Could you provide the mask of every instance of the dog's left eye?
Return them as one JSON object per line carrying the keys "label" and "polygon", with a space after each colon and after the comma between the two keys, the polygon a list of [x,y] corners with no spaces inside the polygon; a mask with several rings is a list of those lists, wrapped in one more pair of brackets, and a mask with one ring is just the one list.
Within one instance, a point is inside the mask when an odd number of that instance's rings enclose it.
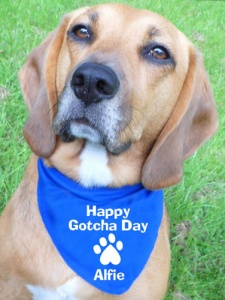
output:
{"label": "dog's left eye", "polygon": [[150,44],[145,47],[144,48],[142,51],[142,57],[150,62],[162,64],[173,63],[173,60],[168,49],[163,46],[154,44]]}
{"label": "dog's left eye", "polygon": [[167,51],[165,51],[167,50],[161,47],[154,47],[154,48],[150,50],[149,55],[152,55],[155,59],[164,60],[169,58],[169,55]]}

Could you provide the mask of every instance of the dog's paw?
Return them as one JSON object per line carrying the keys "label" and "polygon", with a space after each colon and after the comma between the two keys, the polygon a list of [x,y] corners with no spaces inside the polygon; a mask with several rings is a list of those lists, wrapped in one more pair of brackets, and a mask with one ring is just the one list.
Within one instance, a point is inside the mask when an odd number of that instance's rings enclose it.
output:
{"label": "dog's paw", "polygon": [[114,264],[112,265],[117,265],[121,262],[121,258],[119,252],[117,251],[121,251],[123,249],[123,245],[122,241],[117,241],[116,243],[116,238],[114,234],[112,233],[111,232],[108,236],[108,241],[105,237],[101,237],[99,240],[99,245],[95,245],[93,248],[95,254],[101,254],[100,257],[100,261],[102,265],[107,265],[110,263]]}

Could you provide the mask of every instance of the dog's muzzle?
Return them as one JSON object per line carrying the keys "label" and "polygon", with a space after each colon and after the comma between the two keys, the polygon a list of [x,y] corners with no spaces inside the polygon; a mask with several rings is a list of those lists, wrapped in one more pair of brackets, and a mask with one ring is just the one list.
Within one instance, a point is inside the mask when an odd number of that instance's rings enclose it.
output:
{"label": "dog's muzzle", "polygon": [[71,142],[77,139],[84,139],[96,143],[104,145],[108,151],[114,154],[118,154],[130,147],[130,142],[129,138],[125,141],[120,141],[121,133],[127,126],[131,119],[131,110],[127,95],[127,90],[119,79],[118,75],[109,66],[92,62],[84,62],[77,67],[71,75],[71,79],[67,83],[62,93],[59,98],[57,113],[53,121],[53,127],[55,134],[59,135],[64,142]]}

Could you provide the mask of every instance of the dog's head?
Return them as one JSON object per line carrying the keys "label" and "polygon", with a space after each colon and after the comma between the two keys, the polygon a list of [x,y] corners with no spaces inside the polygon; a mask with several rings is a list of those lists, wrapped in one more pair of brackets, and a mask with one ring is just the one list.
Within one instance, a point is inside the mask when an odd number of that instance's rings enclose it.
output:
{"label": "dog's head", "polygon": [[217,115],[212,93],[201,56],[183,34],[164,18],[150,11],[137,10],[124,5],[112,4],[80,9],[65,16],[58,28],[49,35],[41,45],[34,50],[21,70],[19,76],[24,96],[30,111],[29,117],[24,129],[24,135],[34,153],[50,160],[57,167],[73,177],[74,170],[86,141],[104,146],[107,151],[108,164],[114,175],[111,185],[130,184],[141,180],[146,187],[154,189],[165,187],[176,183],[181,179],[183,161],[188,157],[208,138],[214,133],[217,127]]}

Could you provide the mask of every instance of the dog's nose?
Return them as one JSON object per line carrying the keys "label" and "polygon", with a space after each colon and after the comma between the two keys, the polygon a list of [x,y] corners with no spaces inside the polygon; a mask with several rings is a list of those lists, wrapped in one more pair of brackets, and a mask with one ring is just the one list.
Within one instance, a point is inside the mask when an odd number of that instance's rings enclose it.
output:
{"label": "dog's nose", "polygon": [[80,66],[77,69],[74,73],[72,78],[71,85],[73,89],[76,96],[83,101],[86,105],[99,102],[106,99],[110,99],[114,97],[118,91],[120,83],[118,78],[114,71],[108,67],[104,65],[93,63],[85,63]]}

